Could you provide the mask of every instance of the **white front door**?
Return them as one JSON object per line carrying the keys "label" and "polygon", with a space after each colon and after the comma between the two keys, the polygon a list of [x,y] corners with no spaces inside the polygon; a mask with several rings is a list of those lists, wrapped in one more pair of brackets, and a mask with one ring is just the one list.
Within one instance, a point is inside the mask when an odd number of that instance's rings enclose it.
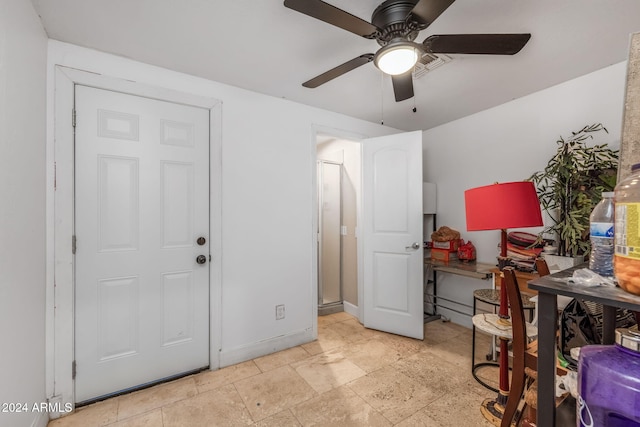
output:
{"label": "white front door", "polygon": [[422,191],[422,133],[419,131],[363,140],[363,245],[364,323],[366,327],[420,339],[423,339],[423,308]]}
{"label": "white front door", "polygon": [[75,234],[76,238],[75,273],[75,401],[82,402],[205,367],[209,362],[209,110],[78,85],[75,90],[76,127],[75,144]]}

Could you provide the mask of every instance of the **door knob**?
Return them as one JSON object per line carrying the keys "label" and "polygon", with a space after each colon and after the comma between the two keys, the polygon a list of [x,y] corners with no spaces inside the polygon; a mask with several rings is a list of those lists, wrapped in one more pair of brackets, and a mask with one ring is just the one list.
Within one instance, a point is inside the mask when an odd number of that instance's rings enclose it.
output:
{"label": "door knob", "polygon": [[206,256],[204,255],[199,255],[196,259],[197,264],[205,264],[206,262]]}
{"label": "door knob", "polygon": [[408,250],[411,249],[416,250],[420,248],[420,244],[418,242],[414,242],[411,246],[407,246],[404,248]]}

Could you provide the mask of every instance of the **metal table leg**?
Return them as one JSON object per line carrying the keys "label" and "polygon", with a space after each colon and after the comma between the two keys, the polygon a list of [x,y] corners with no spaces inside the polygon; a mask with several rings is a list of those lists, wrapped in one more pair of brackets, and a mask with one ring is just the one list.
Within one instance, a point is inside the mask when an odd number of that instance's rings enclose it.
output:
{"label": "metal table leg", "polygon": [[537,425],[548,427],[554,427],[556,418],[555,407],[555,385],[556,363],[556,342],[555,338],[557,323],[557,295],[539,292],[538,326],[538,370]]}

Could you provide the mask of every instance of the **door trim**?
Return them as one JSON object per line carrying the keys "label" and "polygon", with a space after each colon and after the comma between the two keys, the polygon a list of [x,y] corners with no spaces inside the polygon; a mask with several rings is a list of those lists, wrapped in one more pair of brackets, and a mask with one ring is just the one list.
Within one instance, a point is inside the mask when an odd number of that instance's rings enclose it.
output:
{"label": "door trim", "polygon": [[[83,71],[62,66],[55,66],[53,105],[53,148],[49,147],[47,164],[50,171],[47,188],[48,205],[54,210],[47,217],[54,219],[47,221],[47,235],[52,242],[48,247],[53,255],[48,255],[47,264],[52,270],[53,283],[47,283],[46,374],[47,396],[51,402],[60,402],[60,408],[68,404],[75,408],[74,383],[72,376],[72,364],[74,360],[74,257],[71,251],[74,231],[74,132],[72,124],[72,113],[74,105],[74,89],[77,84],[186,105],[209,109],[210,129],[209,141],[210,145],[210,249],[212,260],[210,267],[210,357],[210,369],[216,369],[220,367],[221,325],[221,256],[222,252],[221,237],[222,224],[221,220],[222,136],[222,103],[214,98],[204,97]],[[51,413],[53,419],[60,413]]]}

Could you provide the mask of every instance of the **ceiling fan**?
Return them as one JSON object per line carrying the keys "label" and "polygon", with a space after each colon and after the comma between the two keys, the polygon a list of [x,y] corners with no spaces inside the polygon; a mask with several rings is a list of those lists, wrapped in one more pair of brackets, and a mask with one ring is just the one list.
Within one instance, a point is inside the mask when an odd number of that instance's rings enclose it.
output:
{"label": "ceiling fan", "polygon": [[381,47],[375,54],[371,53],[363,54],[309,80],[303,83],[304,87],[315,88],[360,66],[372,61],[382,72],[391,75],[396,102],[405,100],[414,96],[412,72],[417,61],[424,54],[473,54],[512,55],[518,53],[532,36],[528,33],[512,34],[467,34],[433,35],[426,38],[421,44],[414,41],[420,31],[425,29],[456,0],[386,0],[374,10],[370,23],[330,4],[320,0],[284,0],[284,6],[343,29],[368,39],[375,39]]}

